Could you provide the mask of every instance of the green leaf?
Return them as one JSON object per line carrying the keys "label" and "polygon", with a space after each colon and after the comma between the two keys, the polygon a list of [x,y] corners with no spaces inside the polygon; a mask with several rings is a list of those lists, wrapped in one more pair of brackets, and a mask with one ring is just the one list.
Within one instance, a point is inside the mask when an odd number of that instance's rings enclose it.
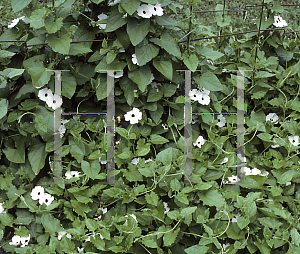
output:
{"label": "green leaf", "polygon": [[85,154],[85,147],[84,143],[80,140],[79,141],[72,137],[69,137],[70,152],[72,156],[76,159],[78,163],[81,163]]}
{"label": "green leaf", "polygon": [[181,58],[181,52],[179,47],[178,42],[169,32],[165,31],[162,34],[160,39],[156,38],[150,38],[149,40],[159,46],[166,50],[168,53],[179,58]]}
{"label": "green leaf", "polygon": [[128,76],[132,81],[136,83],[141,91],[142,92],[144,92],[147,86],[150,82],[151,76],[151,71],[149,66],[147,65],[145,66],[143,66],[133,71],[129,71]]}
{"label": "green leaf", "polygon": [[94,160],[90,166],[89,162],[82,160],[81,163],[81,167],[83,171],[89,178],[94,179],[95,179],[98,174],[100,171],[100,164],[98,160]]}
{"label": "green leaf", "polygon": [[[164,234],[163,238],[164,244],[164,246],[171,246],[175,241],[180,230],[180,228],[177,228],[177,229],[173,231],[173,230],[169,232]],[[169,228],[168,232],[170,230]]]}
{"label": "green leaf", "polygon": [[242,229],[246,227],[250,222],[250,219],[248,217],[244,217],[240,216],[239,218],[238,216],[237,223],[240,229]]}
{"label": "green leaf", "polygon": [[268,141],[271,142],[273,141],[271,140],[273,136],[274,135],[271,135],[267,133],[261,133],[257,135],[258,137],[264,141]]}
{"label": "green leaf", "polygon": [[291,232],[292,242],[292,244],[294,244],[298,246],[300,245],[300,235],[296,228],[293,228]]}
{"label": "green leaf", "polygon": [[116,128],[116,132],[122,136],[122,137],[127,138],[128,138],[128,132],[125,128],[117,127]]}
{"label": "green leaf", "polygon": [[161,99],[163,95],[163,92],[160,90],[159,89],[157,93],[157,88],[151,88],[148,94],[147,101],[148,102],[155,102]]}
{"label": "green leaf", "polygon": [[15,77],[21,76],[25,70],[26,69],[19,69],[11,68],[7,68],[3,70],[2,73],[4,76],[11,79]]}
{"label": "green leaf", "polygon": [[226,88],[222,85],[218,78],[217,78],[215,74],[210,71],[206,71],[204,74],[195,76],[194,78],[195,82],[199,84],[199,86],[204,88],[210,91],[221,91]]}
{"label": "green leaf", "polygon": [[159,124],[158,123],[160,120],[164,111],[164,107],[159,103],[157,103],[157,110],[155,111],[149,111],[149,113],[151,117],[155,123],[155,124]]}
{"label": "green leaf", "polygon": [[224,54],[220,52],[216,51],[202,51],[201,54],[202,55],[207,58],[213,60],[211,61],[215,61],[217,59],[222,57],[223,55],[224,57]]}
{"label": "green leaf", "polygon": [[11,227],[13,224],[14,223],[14,219],[10,214],[6,213],[0,213],[0,219],[1,223],[3,226],[7,226]]}
{"label": "green leaf", "polygon": [[58,33],[48,35],[47,37],[47,41],[50,46],[53,50],[53,51],[57,52],[61,54],[67,55],[69,54],[70,46],[72,40],[68,32],[63,26],[62,29],[57,32]]}
{"label": "green leaf", "polygon": [[179,212],[177,210],[173,210],[168,212],[167,211],[167,215],[170,219],[174,220],[177,220],[179,217]]}
{"label": "green leaf", "polygon": [[14,12],[16,13],[22,10],[30,4],[32,0],[11,0],[11,5]]}
{"label": "green leaf", "polygon": [[190,254],[203,254],[207,253],[207,252],[209,249],[209,247],[203,246],[196,245],[192,246],[186,249],[184,249],[185,253]]}
{"label": "green leaf", "polygon": [[186,195],[188,194],[186,194],[181,192],[179,193],[175,196],[176,199],[184,204],[189,205],[189,202]]}
{"label": "green leaf", "polygon": [[156,57],[153,61],[153,64],[156,69],[162,74],[169,79],[172,80],[173,76],[173,73],[172,62],[169,58],[169,60],[158,60]]}
{"label": "green leaf", "polygon": [[127,32],[131,42],[133,45],[134,46],[138,45],[144,39],[148,33],[150,29],[150,19],[142,19],[138,20],[135,18],[128,18],[127,25]]}
{"label": "green leaf", "polygon": [[129,150],[127,150],[118,155],[117,156],[122,159],[127,159],[133,157],[133,153]]}
{"label": "green leaf", "polygon": [[123,16],[124,15],[117,10],[118,9],[113,9],[109,16],[107,20],[107,25],[104,31],[105,33],[112,32],[116,30],[126,24],[126,19],[122,18]]}
{"label": "green leaf", "polygon": [[157,206],[158,200],[159,199],[157,194],[153,191],[151,191],[149,195],[149,193],[146,193],[145,198],[147,202],[147,203],[152,205]]}
{"label": "green leaf", "polygon": [[150,151],[150,143],[148,143],[138,148],[136,152],[136,156],[143,156],[147,155]]}
{"label": "green leaf", "polygon": [[159,47],[151,43],[148,43],[148,40],[145,39],[135,47],[135,52],[139,66],[143,66],[157,56],[159,52]]}
{"label": "green leaf", "polygon": [[230,16],[226,15],[223,17],[220,15],[219,15],[214,19],[216,19],[218,26],[222,27],[227,26],[230,24],[231,18]]}
{"label": "green leaf", "polygon": [[33,86],[38,87],[44,86],[46,84],[50,81],[51,76],[51,72],[47,71],[46,70],[44,67],[33,67],[29,69],[29,73],[31,77],[33,85]]}
{"label": "green leaf", "polygon": [[47,132],[47,125],[45,121],[44,120],[43,116],[42,115],[38,115],[34,118],[34,122],[37,124],[38,128],[45,132]]}
{"label": "green leaf", "polygon": [[152,168],[144,167],[146,168],[138,168],[138,171],[143,175],[146,177],[152,177],[154,176],[154,172],[150,169]]}
{"label": "green leaf", "polygon": [[4,50],[0,50],[0,59],[1,59],[14,56],[16,53],[15,53],[8,51]]}
{"label": "green leaf", "polygon": [[164,166],[165,165],[170,165],[172,162],[172,149],[175,149],[171,147],[168,148],[161,151],[157,154],[156,159],[158,162],[162,162]]}
{"label": "green leaf", "polygon": [[45,144],[43,143],[36,143],[32,145],[29,148],[28,158],[33,171],[36,175],[39,173],[40,169],[42,169],[45,165],[45,160],[47,155],[45,151]]}
{"label": "green leaf", "polygon": [[195,212],[197,208],[198,207],[186,207],[188,208],[183,208],[180,213],[180,214],[182,217],[183,218],[184,218],[189,215]]}
{"label": "green leaf", "polygon": [[121,5],[128,14],[131,15],[137,10],[140,5],[140,0],[123,0],[121,3]]}
{"label": "green leaf", "polygon": [[68,253],[74,253],[75,249],[75,245],[73,241],[65,236],[63,237],[62,238],[60,242],[61,247],[63,252]]}
{"label": "green leaf", "polygon": [[29,19],[30,27],[35,28],[33,29],[38,29],[44,27],[45,17],[46,17],[48,12],[46,8],[44,7],[42,7],[42,8],[34,10],[31,14]]}
{"label": "green leaf", "polygon": [[66,97],[70,99],[72,98],[76,90],[77,84],[76,79],[73,75],[68,72],[63,72],[62,75],[61,80],[62,78],[62,89],[61,94]]}
{"label": "green leaf", "polygon": [[5,99],[1,99],[0,102],[0,119],[4,118],[3,117],[7,115],[7,100]]}
{"label": "green leaf", "polygon": [[177,85],[170,83],[164,83],[163,86],[163,92],[165,97],[170,97],[175,93],[177,89]]}
{"label": "green leaf", "polygon": [[42,213],[41,222],[42,224],[45,229],[45,231],[49,233],[52,236],[54,236],[56,232],[63,231],[63,229],[61,225],[60,226],[60,221],[52,216],[52,215],[48,213],[44,213],[43,215]]}
{"label": "green leaf", "polygon": [[255,73],[255,78],[266,78],[271,77],[276,75],[277,74],[273,74],[266,71],[260,71]]}
{"label": "green leaf", "polygon": [[285,184],[290,181],[292,180],[290,179],[292,179],[295,172],[293,168],[292,170],[286,170],[288,171],[284,170],[285,171],[281,170],[280,171],[278,170],[273,170],[271,171],[275,177],[276,177],[279,184]]}
{"label": "green leaf", "polygon": [[185,51],[182,56],[184,64],[186,65],[189,70],[196,70],[198,65],[198,58],[196,54],[190,54],[186,51]]}
{"label": "green leaf", "polygon": [[284,223],[282,223],[278,220],[276,218],[268,217],[264,217],[262,218],[258,218],[258,221],[263,225],[270,228],[275,229],[279,229],[279,227]]}
{"label": "green leaf", "polygon": [[73,55],[74,56],[84,54],[86,54],[90,52],[94,52],[90,49],[91,48],[83,43],[72,43],[70,46],[69,55]]}
{"label": "green leaf", "polygon": [[98,151],[94,151],[88,158],[88,159],[93,160],[97,159],[101,157],[100,150],[96,150]]}
{"label": "green leaf", "polygon": [[18,144],[17,149],[7,148],[2,149],[7,159],[12,162],[17,163],[25,163],[25,150],[24,141],[20,141]]}
{"label": "green leaf", "polygon": [[150,140],[149,141],[154,144],[163,144],[169,142],[169,140],[157,134],[153,134],[150,136]]}
{"label": "green leaf", "polygon": [[55,33],[62,27],[63,23],[63,18],[57,18],[55,21],[55,18],[52,14],[48,16],[45,19],[45,27],[47,31],[49,34],[54,33]]}
{"label": "green leaf", "polygon": [[217,206],[215,207],[220,208],[225,204],[225,200],[222,195],[222,194],[219,193],[218,190],[207,190],[209,191],[204,191],[200,193],[198,193],[200,201],[201,200],[202,200],[204,205],[213,206]]}

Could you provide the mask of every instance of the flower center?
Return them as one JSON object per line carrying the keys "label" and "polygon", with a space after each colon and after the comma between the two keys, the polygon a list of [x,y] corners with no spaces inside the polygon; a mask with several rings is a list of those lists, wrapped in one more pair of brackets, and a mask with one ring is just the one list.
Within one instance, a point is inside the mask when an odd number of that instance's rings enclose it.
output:
{"label": "flower center", "polygon": [[38,192],[38,195],[40,195],[40,192]]}
{"label": "flower center", "polygon": [[143,14],[146,14],[146,11],[143,11]]}
{"label": "flower center", "polygon": [[135,115],[133,114],[130,116],[135,117]]}
{"label": "flower center", "polygon": [[48,202],[48,199],[45,199],[46,202]]}

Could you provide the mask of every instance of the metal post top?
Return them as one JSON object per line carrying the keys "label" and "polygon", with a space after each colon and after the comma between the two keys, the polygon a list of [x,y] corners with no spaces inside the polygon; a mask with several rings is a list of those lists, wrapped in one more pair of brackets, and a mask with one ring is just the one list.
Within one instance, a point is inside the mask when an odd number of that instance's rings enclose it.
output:
{"label": "metal post top", "polygon": [[72,71],[70,70],[45,70],[48,71]]}

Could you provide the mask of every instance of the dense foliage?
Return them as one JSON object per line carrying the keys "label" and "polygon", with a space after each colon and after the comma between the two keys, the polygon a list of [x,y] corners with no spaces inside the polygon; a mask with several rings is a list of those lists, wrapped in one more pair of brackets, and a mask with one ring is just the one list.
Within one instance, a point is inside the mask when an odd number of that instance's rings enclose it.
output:
{"label": "dense foliage", "polygon": [[[153,0],[116,0],[112,2],[100,0],[85,0],[80,12],[71,8],[76,0],[59,0],[44,2],[28,0],[21,1],[11,0],[12,9],[21,16],[12,22],[0,37],[0,126],[1,130],[0,171],[0,244],[5,251],[13,253],[179,253],[296,253],[300,251],[299,196],[299,118],[300,67],[299,40],[295,33],[283,35],[283,30],[263,31],[244,34],[192,41],[188,34],[195,38],[218,35],[222,28],[222,34],[237,32],[232,29],[230,14],[223,12],[216,14],[215,25],[201,25],[188,8],[180,21],[174,21],[167,13],[182,10],[182,5],[170,0],[158,2]],[[64,176],[65,185],[48,184],[53,181],[54,137],[54,110],[61,106],[63,112],[105,112],[107,105],[107,74],[101,70],[122,70],[114,73],[116,115],[115,151],[116,181],[125,184],[107,185],[97,183],[106,179],[106,115],[78,115],[63,117],[61,128]],[[245,153],[247,165],[244,169],[245,180],[254,184],[226,184],[234,180],[236,160],[236,115],[215,115],[206,113],[236,112],[237,73],[227,71],[252,68],[254,72],[245,72]],[[265,0],[263,19],[259,18],[244,31],[284,27],[286,32],[300,29],[297,21],[290,19],[284,8],[274,4],[272,0]],[[192,122],[193,160],[193,181],[199,184],[178,184],[184,180],[184,133],[185,121]],[[46,70],[72,70],[61,74],[62,84],[62,95],[54,94],[54,73]],[[205,113],[184,119],[185,95],[193,98],[192,113]],[[185,90],[185,74],[185,70],[199,70],[192,73],[192,89],[188,94]],[[197,6],[197,0],[187,0],[191,6]],[[221,10],[224,6],[216,5],[215,10]],[[4,42],[16,40],[27,42]]]}

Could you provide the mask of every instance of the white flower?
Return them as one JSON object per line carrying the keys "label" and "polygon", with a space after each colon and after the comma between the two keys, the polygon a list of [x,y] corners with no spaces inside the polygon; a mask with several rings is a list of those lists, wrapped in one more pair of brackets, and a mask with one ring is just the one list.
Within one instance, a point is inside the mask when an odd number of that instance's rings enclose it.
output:
{"label": "white flower", "polygon": [[[159,92],[159,91],[158,87],[161,86],[161,83],[152,82],[152,79],[151,81],[152,83],[151,84],[152,88],[156,88],[157,92]],[[154,75],[153,78],[154,80]],[[151,73],[151,75],[152,75],[152,74]]]}
{"label": "white flower", "polygon": [[137,165],[138,165],[139,159],[140,158],[134,158],[131,162],[132,164]]}
{"label": "white flower", "polygon": [[38,94],[39,99],[46,102],[50,99],[48,98],[52,98],[53,97],[53,93],[52,93],[51,89],[45,88],[41,90],[40,90]]}
{"label": "white flower", "polygon": [[217,126],[221,127],[225,126],[226,120],[224,116],[222,115],[218,115],[219,122],[216,124]]}
{"label": "white flower", "polygon": [[63,125],[61,125],[58,129],[58,131],[60,135],[61,139],[62,138],[66,130],[66,127]]}
{"label": "white flower", "polygon": [[78,117],[74,116],[73,115],[73,120],[78,120]]}
{"label": "white flower", "polygon": [[230,180],[225,182],[227,183],[234,183],[238,181],[238,177],[233,175],[231,176],[233,177],[228,177],[228,180]]}
{"label": "white flower", "polygon": [[291,185],[291,182],[288,182],[287,181],[286,186]]}
{"label": "white flower", "polygon": [[210,98],[208,94],[204,93],[201,93],[200,91],[200,97],[198,101],[200,104],[204,105],[208,105],[210,102]]}
{"label": "white flower", "polygon": [[240,153],[238,155],[237,153],[237,157],[243,162],[246,162],[246,157],[242,157]]}
{"label": "white flower", "polygon": [[0,203],[0,213],[6,213],[5,208],[3,206],[4,203]]}
{"label": "white flower", "polygon": [[125,52],[125,48],[123,47],[122,46],[119,50],[119,52]]}
{"label": "white flower", "polygon": [[30,238],[30,233],[28,237],[20,237],[20,240],[22,244],[21,247],[24,247],[29,244]]}
{"label": "white flower", "polygon": [[[150,82],[149,80],[148,85],[154,80],[154,76],[151,72]],[[161,84],[157,84],[156,82],[156,84],[161,86]],[[157,91],[158,93],[158,88]],[[155,83],[154,81],[153,83]],[[153,87],[153,86],[152,85],[152,87]],[[157,87],[157,86],[156,85],[156,87]]]}
{"label": "white flower", "polygon": [[[108,16],[107,15],[102,13],[103,14],[98,15],[97,18],[98,16],[98,21],[103,21],[101,20],[107,19]],[[106,28],[106,24],[97,24],[97,27],[98,25],[100,29],[105,29]]]}
{"label": "white flower", "polygon": [[45,194],[41,197],[40,196],[39,202],[41,206],[44,202],[47,206],[51,204],[54,199],[54,197],[47,193],[43,193]]}
{"label": "white flower", "polygon": [[194,146],[198,146],[200,149],[201,147],[206,141],[202,136],[199,136],[195,143],[193,143]]}
{"label": "white flower", "polygon": [[13,245],[18,246],[21,242],[21,237],[17,235],[14,235],[12,238],[12,242],[8,243],[11,245]]}
{"label": "white flower", "polygon": [[[135,215],[134,214],[130,214],[130,216],[134,218],[137,223],[138,223],[138,222]],[[123,225],[127,226],[127,218],[125,222]],[[125,217],[128,217],[128,215],[125,215]]]}
{"label": "white flower", "polygon": [[67,234],[66,237],[70,239],[72,238],[71,234],[68,233],[68,235],[66,231],[61,231],[59,232],[58,233],[58,240],[61,240],[62,236],[65,236],[63,235]]}
{"label": "white flower", "polygon": [[[280,145],[271,145],[272,148],[276,148],[280,147]],[[273,140],[275,144],[276,142],[275,137]]]}
{"label": "white flower", "polygon": [[82,253],[84,250],[83,246],[82,248],[77,247],[79,253]]}
{"label": "white flower", "polygon": [[59,94],[55,94],[51,97],[49,97],[49,98],[46,102],[49,107],[50,107],[54,110],[60,107],[61,107],[62,103],[62,96],[58,95]]}
{"label": "white flower", "polygon": [[192,100],[199,101],[201,97],[200,98],[200,93],[197,89],[193,89],[189,92],[189,96]]}
{"label": "white flower", "polygon": [[85,242],[90,241],[90,238],[91,236],[95,238],[95,235],[99,235],[102,240],[105,238],[99,233],[95,233],[97,234],[91,234],[93,235],[89,236],[88,237],[85,241]]}
{"label": "white flower", "polygon": [[138,61],[137,60],[136,54],[132,54],[132,60],[133,64],[135,64],[139,65]]}
{"label": "white flower", "polygon": [[228,73],[227,69],[223,68],[222,71],[222,73],[225,73],[223,72]]}
{"label": "white flower", "polygon": [[167,203],[165,202],[163,202],[163,203],[165,210],[164,214],[166,214],[169,210],[170,212],[170,210]]}
{"label": "white flower", "polygon": [[108,4],[109,6],[113,6],[121,2],[121,0],[114,0],[113,2],[109,2]]}
{"label": "white flower", "polygon": [[142,113],[139,109],[134,107],[131,111],[127,112],[124,116],[125,116],[125,121],[130,121],[130,124],[134,124],[138,123],[138,121],[142,119]]}
{"label": "white flower", "polygon": [[278,16],[274,16],[274,21],[273,25],[277,27],[283,27],[287,26],[287,22],[286,21],[281,18],[283,17]]}
{"label": "white flower", "polygon": [[207,60],[207,64],[208,62],[209,64],[214,65],[214,62],[210,60]]}
{"label": "white flower", "polygon": [[268,176],[269,174],[269,172],[265,171],[266,172],[259,174],[262,176]]}
{"label": "white flower", "polygon": [[266,117],[266,121],[276,122],[274,123],[277,124],[278,123],[278,119],[279,119],[277,115],[275,114],[277,113],[269,113]]}
{"label": "white flower", "polygon": [[103,161],[102,162],[101,158],[99,158],[99,162],[102,164],[107,164],[107,160]]}
{"label": "white flower", "polygon": [[153,12],[152,10],[153,15],[162,16],[163,14],[163,8],[160,6],[162,5],[157,2],[158,3],[154,6],[152,6],[153,10]]}
{"label": "white flower", "polygon": [[62,125],[64,125],[70,121],[71,120],[61,120]]}
{"label": "white flower", "polygon": [[24,20],[25,18],[25,16],[23,16],[20,18],[14,19],[10,25],[8,25],[8,28],[12,28],[18,24],[18,23],[21,19]]}
{"label": "white flower", "polygon": [[33,190],[32,188],[31,196],[33,200],[37,200],[41,198],[43,195],[44,197],[44,188],[40,186],[36,186]]}
{"label": "white flower", "polygon": [[66,179],[71,179],[73,177],[79,177],[79,172],[77,171],[68,171],[65,173]]}
{"label": "white flower", "polygon": [[123,71],[121,70],[122,71],[117,71],[112,74],[111,75],[108,71],[108,75],[115,78],[119,78],[123,76]]}
{"label": "white flower", "polygon": [[225,159],[219,164],[223,164],[227,162],[228,162],[228,157],[223,158]]}
{"label": "white flower", "polygon": [[254,167],[251,171],[251,175],[257,175],[261,174],[261,171],[259,169],[255,168]]}
{"label": "white flower", "polygon": [[153,10],[154,12],[153,6],[148,4],[149,5],[143,4],[142,5],[138,7],[137,11],[138,15],[144,18],[150,18],[153,14]]}
{"label": "white flower", "polygon": [[99,211],[100,209],[103,213],[104,215],[107,211],[107,208],[99,208]]}
{"label": "white flower", "polygon": [[209,95],[210,93],[210,91],[202,87],[199,89],[200,94],[201,93],[203,93]]}
{"label": "white flower", "polygon": [[232,218],[232,222],[237,222],[237,220],[240,216],[241,215],[237,215],[237,216]]}
{"label": "white flower", "polygon": [[240,52],[240,56],[243,56],[244,54],[244,50],[241,50]]}
{"label": "white flower", "polygon": [[244,174],[247,175],[252,175],[252,170],[248,167],[242,167],[242,172],[246,173]]}
{"label": "white flower", "polygon": [[153,160],[150,158],[147,160],[145,160],[145,163],[151,162]]}
{"label": "white flower", "polygon": [[162,124],[162,128],[163,126],[164,130],[167,130],[168,129],[168,125],[166,124]]}
{"label": "white flower", "polygon": [[223,249],[225,249],[229,246],[230,246],[229,242],[228,244],[223,244]]}
{"label": "white flower", "polygon": [[289,136],[289,140],[293,146],[298,146],[299,144],[299,136]]}

